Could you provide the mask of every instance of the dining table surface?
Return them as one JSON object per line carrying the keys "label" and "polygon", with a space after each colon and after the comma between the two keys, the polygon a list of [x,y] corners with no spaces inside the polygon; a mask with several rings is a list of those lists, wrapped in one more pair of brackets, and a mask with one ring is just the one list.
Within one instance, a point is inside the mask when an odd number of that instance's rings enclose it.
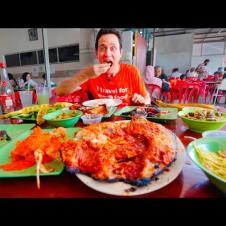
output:
{"label": "dining table surface", "polygon": [[[75,174],[69,173],[65,168],[60,175],[48,176],[41,176],[41,185],[40,189],[37,188],[35,176],[25,177],[4,178],[0,178],[0,198],[118,198],[118,196],[104,193],[95,190],[84,184]],[[180,173],[173,181],[159,189],[145,194],[130,196],[120,196],[120,198],[127,198],[131,197],[136,198],[216,198],[225,197],[225,194],[223,193],[214,186],[203,172],[203,171],[196,166],[189,158],[185,152],[185,159],[183,167]],[[179,118],[175,120],[172,120],[162,123],[165,127],[175,133],[184,145],[186,152],[186,146],[193,140],[186,138],[187,137],[202,138],[202,134],[190,131],[185,123]],[[0,120],[0,124],[7,124],[18,123],[18,121],[14,121],[7,119],[3,120]],[[118,116],[113,116],[107,120],[114,121],[122,120],[122,118]],[[83,127],[84,125],[79,121],[74,127]],[[226,126],[225,126],[220,130],[226,130]],[[222,109],[226,111],[223,107]]]}

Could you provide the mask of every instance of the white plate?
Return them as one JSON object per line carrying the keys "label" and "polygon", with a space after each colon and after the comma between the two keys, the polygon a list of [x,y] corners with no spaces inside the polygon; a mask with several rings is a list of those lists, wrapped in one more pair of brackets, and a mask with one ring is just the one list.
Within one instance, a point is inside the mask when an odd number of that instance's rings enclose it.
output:
{"label": "white plate", "polygon": [[95,100],[91,100],[83,102],[83,105],[89,107],[98,106],[104,104],[106,104],[106,106],[117,106],[121,104],[122,102],[122,100],[118,99],[93,99]]}
{"label": "white plate", "polygon": [[[169,166],[169,171],[165,171],[161,174],[158,177],[157,175],[158,179],[157,181],[153,180],[151,183],[146,186],[141,187],[137,187],[123,182],[112,182],[114,183],[107,182],[103,182],[95,180],[88,176],[81,174],[76,174],[77,177],[85,184],[89,187],[97,191],[107,194],[119,196],[131,196],[140,195],[152,192],[161,188],[167,185],[173,181],[178,176],[182,169],[184,164],[185,153],[185,149],[179,138],[177,138],[177,142],[178,142],[176,150],[177,154],[177,158],[175,162],[174,161],[170,167]],[[135,191],[125,191],[127,190],[132,188],[132,187],[136,189]]]}

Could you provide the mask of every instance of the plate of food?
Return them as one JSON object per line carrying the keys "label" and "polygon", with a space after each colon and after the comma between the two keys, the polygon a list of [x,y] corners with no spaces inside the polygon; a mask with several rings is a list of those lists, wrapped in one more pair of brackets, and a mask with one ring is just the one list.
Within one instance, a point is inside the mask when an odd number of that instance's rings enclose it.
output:
{"label": "plate of food", "polygon": [[42,161],[39,166],[41,170],[40,173],[41,176],[53,175],[57,175],[61,173],[64,167],[64,165],[61,160],[60,155],[59,148],[62,142],[66,140],[74,137],[74,133],[80,129],[78,128],[68,128],[66,129],[61,127],[54,129],[41,129],[40,127],[36,127],[32,130],[26,131],[20,135],[16,137],[10,142],[0,149],[0,178],[21,177],[36,176],[37,174],[36,170],[38,165],[37,160],[38,156],[41,157]]}
{"label": "plate of food", "polygon": [[188,146],[186,152],[190,158],[206,175],[215,186],[219,189],[226,194],[226,148],[225,137],[204,137],[206,138],[197,139],[191,142]]}
{"label": "plate of food", "polygon": [[184,109],[186,110],[179,111],[178,114],[181,118],[187,125],[190,130],[199,133],[201,133],[208,130],[218,130],[222,128],[226,123],[226,113],[222,113],[215,110],[211,110],[207,109],[203,110],[204,109]]}
{"label": "plate of food", "polygon": [[71,106],[70,105],[69,109],[74,110],[80,110],[83,114],[84,115],[91,115],[96,114],[101,115],[104,117],[102,118],[107,118],[111,117],[116,110],[118,108],[115,106],[108,106],[105,104],[104,104],[97,106],[82,106],[79,104],[75,104]]}
{"label": "plate of food", "polygon": [[83,105],[89,107],[96,107],[102,105],[106,105],[108,107],[113,106],[117,106],[121,104],[122,102],[122,100],[118,99],[109,99],[111,98],[107,99],[108,98],[104,99],[96,99],[83,102]]}
{"label": "plate of food", "polygon": [[129,119],[133,116],[136,115],[141,115],[145,116],[148,120],[158,122],[162,122],[170,120],[173,120],[177,119],[177,115],[178,111],[177,108],[169,108],[153,106],[126,106],[113,114],[116,116],[120,116]]}
{"label": "plate of food", "polygon": [[0,125],[0,147],[1,147],[7,144],[12,140],[20,135],[24,132],[32,128],[37,124],[3,124],[5,125]]}
{"label": "plate of food", "polygon": [[171,183],[180,173],[183,167],[184,163],[185,148],[179,139],[176,135],[161,125],[147,120],[143,118],[116,122],[106,122],[95,124],[85,127],[78,131],[74,139],[64,143],[61,150],[63,162],[64,162],[68,171],[74,174],[85,184],[89,187],[97,191],[107,194],[119,196],[132,196],[145,194],[159,189]]}
{"label": "plate of food", "polygon": [[11,112],[7,114],[3,115],[0,115],[0,119],[13,118],[22,119],[23,121],[32,122],[37,122],[38,125],[40,125],[44,123],[46,121],[42,118],[45,114],[53,112],[63,108],[67,108],[72,105],[71,103],[63,102],[58,102],[52,105],[46,104],[38,105],[34,105],[23,108],[17,111]]}

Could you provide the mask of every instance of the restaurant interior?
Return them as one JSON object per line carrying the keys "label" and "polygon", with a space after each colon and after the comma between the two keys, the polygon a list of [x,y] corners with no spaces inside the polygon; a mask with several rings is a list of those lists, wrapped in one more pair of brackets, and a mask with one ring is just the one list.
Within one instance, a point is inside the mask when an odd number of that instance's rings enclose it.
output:
{"label": "restaurant interior", "polygon": [[[81,71],[85,68],[99,64],[95,44],[100,28],[0,28],[0,64],[1,68],[0,115],[0,198],[123,198],[223,198],[226,193],[226,69],[226,28],[117,28],[121,36],[122,50],[119,64],[136,68],[143,88],[150,98],[148,102],[126,103],[116,95],[119,89],[105,89],[113,96],[94,98],[82,89],[63,95],[57,95],[57,88],[63,80],[79,78]],[[10,87],[4,89],[8,80]],[[137,93],[133,90],[131,96]],[[9,108],[10,100],[12,104]]]}

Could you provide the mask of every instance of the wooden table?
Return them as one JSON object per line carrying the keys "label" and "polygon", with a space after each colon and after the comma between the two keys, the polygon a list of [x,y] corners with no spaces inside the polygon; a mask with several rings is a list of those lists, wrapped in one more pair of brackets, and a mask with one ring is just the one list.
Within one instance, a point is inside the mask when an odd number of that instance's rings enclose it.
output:
{"label": "wooden table", "polygon": [[[51,176],[41,177],[41,190],[37,189],[35,177],[19,178],[0,178],[0,198],[72,198],[117,198],[117,196],[109,195],[98,192],[90,188],[84,184],[75,176],[65,171],[60,176]],[[147,194],[136,196],[134,198],[181,198],[179,197],[194,198],[225,197],[208,179],[200,169],[194,165],[186,155],[185,163],[181,173],[179,175],[175,180],[166,186],[156,191]],[[181,119],[177,119],[166,124],[164,124],[167,128],[176,133],[186,147],[191,140],[185,139],[184,136],[190,136],[200,138],[202,135],[188,130],[187,126],[183,123]],[[6,123],[10,122],[6,120],[4,121],[0,121],[0,123]],[[226,126],[222,129],[226,131]]]}

